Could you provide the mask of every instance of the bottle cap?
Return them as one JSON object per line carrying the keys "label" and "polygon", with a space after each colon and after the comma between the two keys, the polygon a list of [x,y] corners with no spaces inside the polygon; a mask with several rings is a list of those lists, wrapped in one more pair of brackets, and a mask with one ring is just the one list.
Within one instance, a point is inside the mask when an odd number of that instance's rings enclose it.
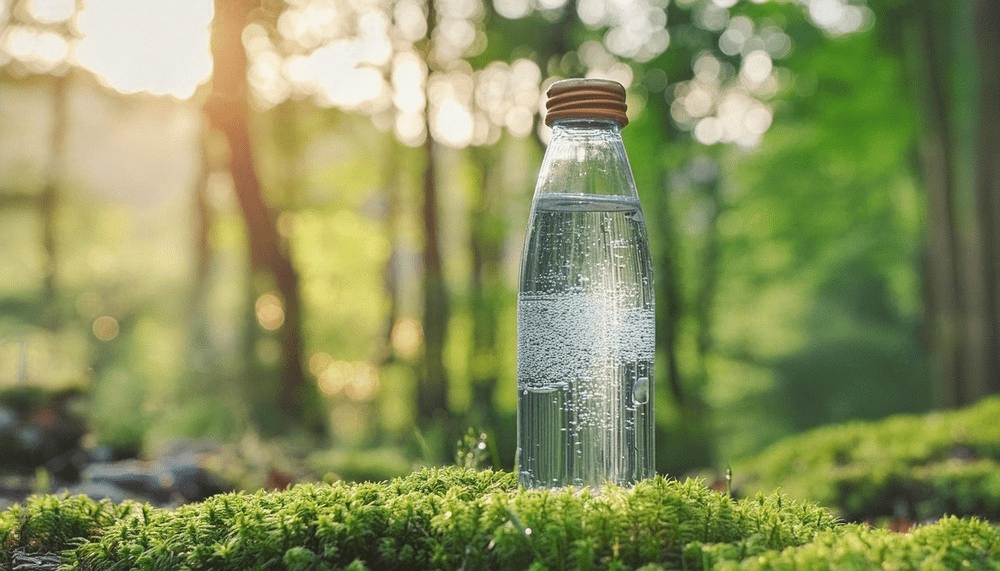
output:
{"label": "bottle cap", "polygon": [[559,81],[552,84],[547,92],[545,124],[550,126],[553,121],[560,119],[575,118],[586,119],[590,118],[615,120],[624,127],[628,122],[626,114],[627,106],[625,102],[626,91],[622,85],[615,81],[596,79],[573,78]]}

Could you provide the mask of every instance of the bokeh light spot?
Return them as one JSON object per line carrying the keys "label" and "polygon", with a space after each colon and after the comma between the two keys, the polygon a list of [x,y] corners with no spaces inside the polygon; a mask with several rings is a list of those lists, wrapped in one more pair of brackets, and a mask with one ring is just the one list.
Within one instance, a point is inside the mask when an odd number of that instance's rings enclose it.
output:
{"label": "bokeh light spot", "polygon": [[113,316],[103,315],[95,319],[92,324],[92,331],[94,335],[98,340],[106,342],[113,340],[119,335],[120,329],[118,321]]}
{"label": "bokeh light spot", "polygon": [[352,401],[371,401],[376,395],[380,385],[377,368],[371,363],[363,361],[352,362],[344,361],[332,361],[320,374],[317,381],[317,386],[324,395],[330,397],[336,397],[342,394]]}
{"label": "bokeh light spot", "polygon": [[392,346],[395,352],[405,359],[413,359],[417,357],[421,348],[423,342],[421,325],[417,320],[411,319],[405,319],[397,322],[393,327],[390,338]]}
{"label": "bokeh light spot", "polygon": [[256,300],[255,307],[255,311],[256,317],[260,326],[267,330],[272,331],[279,329],[284,324],[285,314],[282,302],[275,294],[268,293],[262,295]]}
{"label": "bokeh light spot", "polygon": [[333,357],[328,353],[324,352],[317,352],[310,357],[308,365],[310,373],[317,377],[319,377],[334,361]]}
{"label": "bokeh light spot", "polygon": [[763,51],[755,51],[748,54],[743,60],[741,72],[742,76],[752,85],[760,84],[769,76],[773,67],[772,61],[769,55]]}

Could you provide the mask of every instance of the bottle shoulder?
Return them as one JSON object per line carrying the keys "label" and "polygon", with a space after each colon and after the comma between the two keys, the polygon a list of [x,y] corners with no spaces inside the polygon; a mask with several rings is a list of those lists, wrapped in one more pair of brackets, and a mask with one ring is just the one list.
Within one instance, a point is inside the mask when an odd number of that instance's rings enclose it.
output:
{"label": "bottle shoulder", "polygon": [[617,124],[613,122],[585,122],[571,126],[557,123],[543,157],[535,193],[637,196],[629,160]]}

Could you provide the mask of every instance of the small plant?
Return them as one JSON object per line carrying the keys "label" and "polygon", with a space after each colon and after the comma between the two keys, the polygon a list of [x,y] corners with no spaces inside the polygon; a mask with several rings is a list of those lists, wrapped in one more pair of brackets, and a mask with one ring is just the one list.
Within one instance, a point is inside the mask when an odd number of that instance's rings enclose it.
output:
{"label": "small plant", "polygon": [[461,439],[457,442],[455,458],[455,465],[470,469],[482,469],[489,466],[497,466],[499,462],[495,445],[489,435],[484,431],[469,427]]}

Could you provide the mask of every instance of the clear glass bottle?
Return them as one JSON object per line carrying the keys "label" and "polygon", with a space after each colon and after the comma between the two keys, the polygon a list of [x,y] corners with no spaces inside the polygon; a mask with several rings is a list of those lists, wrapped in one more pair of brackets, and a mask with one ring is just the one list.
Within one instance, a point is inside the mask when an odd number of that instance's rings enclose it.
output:
{"label": "clear glass bottle", "polygon": [[654,474],[653,372],[655,329],[652,269],[644,219],[620,131],[626,125],[624,88],[619,83],[601,80],[574,79],[557,82],[548,91],[546,122],[552,126],[552,135],[541,165],[531,209],[523,251],[518,302],[518,432],[517,463],[520,483],[526,487],[599,486],[607,481],[627,486]]}

